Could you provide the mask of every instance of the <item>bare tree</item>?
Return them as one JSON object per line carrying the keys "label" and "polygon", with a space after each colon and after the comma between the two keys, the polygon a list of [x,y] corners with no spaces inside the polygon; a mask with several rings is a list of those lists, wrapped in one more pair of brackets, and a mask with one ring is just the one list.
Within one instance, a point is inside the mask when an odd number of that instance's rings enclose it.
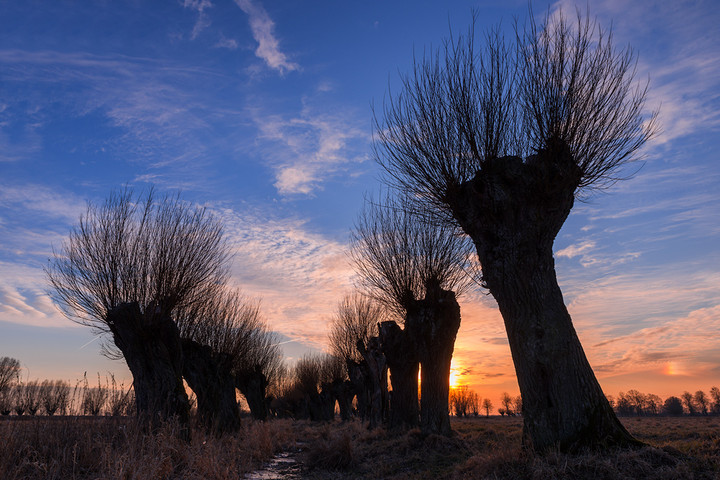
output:
{"label": "bare tree", "polygon": [[83,382],[83,392],[81,408],[83,413],[86,415],[98,416],[104,408],[110,392],[108,390],[107,386],[102,386],[99,374],[97,387],[90,387],[86,374],[84,377]]}
{"label": "bare tree", "polygon": [[[60,251],[55,253],[46,270],[54,301],[70,319],[93,328],[101,334],[111,336],[112,342],[106,342],[107,355],[118,357],[121,353],[133,375],[138,414],[150,414],[155,421],[161,418],[177,417],[182,425],[188,425],[188,400],[182,383],[182,354],[179,333],[173,317],[177,311],[205,302],[227,279],[228,248],[223,238],[222,225],[203,209],[189,206],[177,197],[165,197],[157,201],[152,191],[134,200],[132,190],[126,189],[119,193],[113,193],[101,207],[90,205]],[[181,434],[186,437],[190,431],[183,427]]]}
{"label": "bare tree", "polygon": [[486,413],[486,417],[489,417],[489,413],[492,408],[493,408],[493,404],[489,398],[484,398],[482,402],[482,408],[485,409]]}
{"label": "bare tree", "polygon": [[348,379],[347,382],[337,382],[334,387],[340,408],[341,417],[345,420],[349,418],[352,407],[352,396],[356,397],[360,414],[363,419],[369,414],[368,408],[372,393],[368,388],[371,384],[369,367],[361,352],[366,352],[371,338],[378,335],[378,324],[384,321],[386,316],[382,307],[371,299],[357,292],[343,298],[339,304],[331,322],[329,340],[331,353],[335,356],[344,360]]}
{"label": "bare tree", "polygon": [[697,411],[694,396],[690,392],[686,391],[681,395],[682,402],[689,415],[695,415]]}
{"label": "bare tree", "polygon": [[562,16],[546,16],[543,24],[537,25],[531,11],[525,28],[517,27],[514,45],[507,43],[497,29],[486,36],[484,49],[475,49],[473,27],[466,36],[447,39],[444,48],[417,61],[411,74],[403,78],[403,89],[386,103],[381,120],[376,118],[375,156],[386,172],[388,182],[457,226],[472,238],[482,269],[482,281],[496,300],[504,319],[524,405],[525,436],[538,451],[556,447],[565,451],[588,447],[637,444],[613,413],[585,356],[562,297],[554,269],[553,242],[580,193],[609,186],[622,177],[621,167],[635,158],[639,148],[656,132],[655,116],[643,117],[646,87],[634,87],[634,52],[614,48],[611,34],[580,14],[574,26]]}
{"label": "bare tree", "polygon": [[198,398],[198,411],[213,429],[227,431],[235,430],[239,425],[239,413],[235,399],[235,389],[241,390],[255,419],[267,419],[266,389],[271,381],[275,381],[282,364],[282,356],[276,336],[268,328],[260,312],[260,302],[245,296],[238,290],[224,289],[218,291],[213,299],[179,317],[178,323],[185,353],[196,361],[190,360],[184,368],[185,376]]}
{"label": "bare tree", "polygon": [[694,402],[697,406],[700,413],[704,415],[708,415],[708,407],[709,401],[707,396],[703,390],[697,390],[694,395]]}
{"label": "bare tree", "polygon": [[[420,425],[423,432],[450,434],[448,407],[450,366],[456,335],[460,325],[460,308],[455,297],[469,286],[471,280],[465,270],[469,257],[469,243],[433,216],[430,211],[412,210],[407,199],[387,197],[382,205],[370,201],[357,221],[352,240],[351,255],[362,282],[368,293],[404,319],[404,329],[385,321],[381,326],[380,338],[390,371],[393,390],[390,413],[415,414],[412,404],[417,404],[417,364],[421,365],[421,392]],[[411,427],[414,421],[410,418],[406,418],[407,425]]]}
{"label": "bare tree", "polygon": [[711,412],[715,414],[720,414],[720,389],[715,386],[710,389],[710,396],[712,400]]}
{"label": "bare tree", "polygon": [[511,396],[506,392],[503,392],[501,396],[501,404],[503,405],[503,409],[508,416],[513,415],[514,415],[513,404],[513,400]]}
{"label": "bare tree", "polygon": [[681,416],[683,413],[683,407],[682,400],[675,396],[669,396],[665,401],[663,405],[663,411],[668,414],[674,416]]}
{"label": "bare tree", "polygon": [[20,363],[17,359],[9,357],[2,357],[0,360],[0,394],[7,391],[18,380],[20,372]]}
{"label": "bare tree", "polygon": [[32,416],[37,414],[41,406],[40,388],[40,384],[38,380],[33,380],[24,384],[19,398],[24,408],[24,412]]}
{"label": "bare tree", "polygon": [[60,380],[55,381],[45,380],[40,385],[40,391],[39,395],[41,404],[47,415],[52,416],[56,413],[64,414],[66,412],[68,405],[70,393],[70,386],[67,382]]}

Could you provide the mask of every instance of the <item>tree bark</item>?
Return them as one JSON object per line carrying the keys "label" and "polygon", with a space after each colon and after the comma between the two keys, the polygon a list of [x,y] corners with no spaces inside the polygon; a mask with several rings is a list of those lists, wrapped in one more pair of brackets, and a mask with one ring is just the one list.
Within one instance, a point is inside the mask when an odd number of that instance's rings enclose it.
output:
{"label": "tree bark", "polygon": [[348,359],[347,364],[351,385],[352,383],[352,391],[357,400],[357,412],[361,420],[364,421],[369,415],[369,389],[366,387],[370,381],[367,378],[369,375],[365,362],[358,363]]}
{"label": "tree bark", "polygon": [[386,359],[380,347],[380,341],[378,337],[371,337],[366,348],[358,341],[358,347],[368,366],[370,383],[369,422],[369,428],[372,429],[381,425],[384,421],[387,408],[387,368]]}
{"label": "tree bark", "polygon": [[330,390],[334,398],[338,404],[341,419],[343,422],[351,420],[352,416],[352,400],[353,396],[352,391],[352,384],[350,381],[334,380],[330,385]]}
{"label": "tree bark", "polygon": [[381,347],[386,359],[390,374],[390,380],[392,387],[392,391],[389,397],[389,427],[395,429],[410,429],[419,426],[418,383],[418,377],[419,365],[414,344],[405,331],[394,321],[385,321],[380,324],[380,335]]}
{"label": "tree bark", "polygon": [[460,307],[456,300],[454,292],[441,289],[439,284],[432,282],[426,287],[426,297],[422,300],[413,302],[407,313],[406,330],[414,339],[421,367],[420,425],[422,433],[450,436],[451,432],[449,417],[449,382],[451,363],[455,340],[460,324]]}
{"label": "tree bark", "polygon": [[573,326],[557,282],[552,249],[555,238],[570,212],[581,174],[567,147],[559,143],[524,161],[517,157],[506,157],[488,161],[473,179],[461,185],[452,201],[456,218],[475,244],[483,272],[483,280],[496,300],[504,320],[523,402],[524,440],[528,446],[539,451],[558,448],[562,451],[575,451],[585,448],[600,448],[640,444],[625,429],[614,414],[588,362]]}
{"label": "tree bark", "polygon": [[230,360],[227,356],[213,352],[211,348],[189,339],[182,339],[183,360],[183,375],[191,389],[195,392],[197,399],[197,411],[201,422],[207,430],[219,434],[238,431],[240,425],[240,419],[236,396],[235,384],[230,368]]}
{"label": "tree bark", "polygon": [[151,312],[142,313],[138,304],[134,302],[120,304],[108,313],[108,322],[115,344],[121,351],[132,374],[138,416],[149,419],[153,427],[158,427],[164,420],[175,419],[179,422],[181,438],[190,439],[189,421],[189,403],[182,379],[182,367],[183,359],[179,333],[176,325],[168,316]]}
{"label": "tree bark", "polygon": [[263,421],[267,419],[268,411],[266,399],[266,391],[268,384],[267,378],[259,367],[252,370],[245,370],[241,371],[236,374],[236,385],[247,401],[251,414],[254,419]]}

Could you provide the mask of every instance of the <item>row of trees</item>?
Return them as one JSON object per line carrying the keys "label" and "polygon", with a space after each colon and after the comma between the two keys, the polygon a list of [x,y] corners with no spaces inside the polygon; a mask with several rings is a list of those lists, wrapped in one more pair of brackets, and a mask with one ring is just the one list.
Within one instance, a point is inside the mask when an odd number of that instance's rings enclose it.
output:
{"label": "row of trees", "polygon": [[609,402],[615,409],[619,415],[627,416],[636,415],[656,415],[660,414],[679,415],[685,413],[689,415],[706,415],[711,414],[716,415],[720,414],[720,388],[712,387],[708,395],[703,390],[698,390],[694,394],[686,391],[680,396],[670,396],[663,401],[661,397],[654,394],[645,394],[636,390],[630,390],[626,392],[620,392],[616,398],[608,397]]}
{"label": "row of trees", "polygon": [[50,380],[21,382],[16,379],[0,386],[0,415],[6,416],[13,414],[18,416],[27,415],[31,416],[38,415],[93,415],[106,414],[116,416],[129,414],[134,408],[134,391],[130,388],[125,390],[124,385],[117,385],[113,377],[103,385],[98,375],[98,386],[91,386],[85,376],[82,381],[78,381],[73,389],[70,383],[62,380]]}
{"label": "row of trees", "polygon": [[[354,318],[351,329],[338,324],[332,352],[345,363],[344,378],[372,426],[382,422],[400,429],[419,425],[423,432],[449,434],[449,368],[461,316],[457,297],[476,277],[496,300],[504,320],[523,401],[524,439],[536,450],[555,448],[565,451],[639,444],[619,422],[590,367],[564,303],[554,269],[553,242],[580,194],[610,185],[620,178],[619,170],[656,131],[654,116],[642,114],[647,89],[635,86],[632,50],[615,50],[610,36],[587,17],[570,26],[562,14],[537,25],[531,11],[526,26],[517,29],[510,45],[497,30],[487,35],[485,48],[476,51],[472,26],[467,36],[447,39],[443,48],[420,59],[376,119],[375,156],[393,193],[379,202],[369,201],[354,230],[351,252],[365,295],[389,311],[388,317]],[[133,374],[138,412],[155,417],[175,416],[187,424],[188,400],[181,383],[183,376],[198,396],[198,409],[210,428],[233,429],[239,424],[233,388],[249,385],[266,386],[270,369],[255,359],[238,367],[239,335],[249,311],[227,285],[228,250],[220,224],[200,209],[191,209],[176,198],[155,203],[151,194],[135,203],[128,192],[112,196],[103,208],[91,208],[47,269],[55,300],[69,316],[108,335],[108,353],[122,354]],[[304,383],[298,371],[294,385],[308,394],[315,380]],[[249,330],[267,339],[269,334],[258,322]],[[238,379],[249,372],[259,374],[246,384]],[[466,275],[479,262],[481,275]],[[259,351],[271,351],[271,339]],[[418,371],[421,376],[421,394],[418,400]]]}
{"label": "row of trees", "polygon": [[222,224],[202,208],[189,206],[178,198],[169,196],[156,200],[153,190],[134,199],[131,189],[113,194],[101,207],[90,205],[59,252],[55,253],[46,270],[54,301],[68,317],[99,332],[105,339],[104,352],[112,358],[124,358],[132,374],[137,413],[154,425],[168,418],[175,418],[180,423],[182,435],[188,438],[189,404],[183,378],[196,395],[199,417],[207,428],[218,432],[235,430],[241,425],[235,389],[242,391],[255,418],[266,418],[266,390],[282,367],[282,359],[275,335],[270,332],[260,314],[259,304],[228,285],[230,249],[224,238]]}

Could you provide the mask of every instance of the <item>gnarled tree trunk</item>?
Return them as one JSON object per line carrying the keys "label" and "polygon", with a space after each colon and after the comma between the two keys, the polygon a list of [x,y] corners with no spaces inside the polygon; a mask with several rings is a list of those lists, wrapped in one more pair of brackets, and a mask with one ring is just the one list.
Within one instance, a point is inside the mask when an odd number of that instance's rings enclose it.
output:
{"label": "gnarled tree trunk", "polygon": [[451,435],[449,416],[449,380],[452,356],[457,332],[460,326],[460,307],[456,300],[454,292],[441,289],[439,284],[434,283],[427,286],[425,299],[414,302],[408,310],[406,322],[406,330],[414,339],[421,368],[420,426],[423,433],[431,434]]}
{"label": "gnarled tree trunk", "polygon": [[143,315],[138,304],[134,302],[120,304],[108,313],[107,323],[113,335],[114,343],[121,351],[132,374],[138,416],[148,418],[153,426],[157,428],[163,420],[175,419],[179,422],[181,430],[180,437],[190,439],[189,420],[189,404],[182,380],[182,369],[183,357],[179,334],[176,324],[168,316],[149,312]]}
{"label": "gnarled tree trunk", "polygon": [[410,429],[419,425],[418,385],[418,378],[419,364],[414,343],[395,321],[385,321],[380,324],[380,335],[381,347],[386,359],[390,374],[390,381],[393,388],[389,398],[390,402],[389,409],[389,427],[396,429]]}
{"label": "gnarled tree trunk", "polygon": [[197,399],[197,411],[201,422],[208,430],[218,434],[237,431],[240,426],[240,418],[236,397],[234,380],[230,368],[230,358],[226,355],[214,353],[210,347],[189,339],[182,339],[183,359],[183,375],[191,389],[195,392]]}
{"label": "gnarled tree trunk", "polygon": [[247,401],[251,413],[254,419],[263,421],[267,419],[268,411],[266,399],[266,391],[268,384],[267,378],[259,367],[252,370],[244,370],[236,373],[236,385]]}
{"label": "gnarled tree trunk", "polygon": [[353,396],[352,389],[352,384],[350,381],[334,380],[329,387],[332,394],[338,404],[341,420],[344,422],[352,419],[352,400]]}
{"label": "gnarled tree trunk", "polygon": [[558,448],[564,451],[573,451],[586,447],[626,446],[638,443],[619,422],[606,399],[588,362],[568,314],[556,277],[552,248],[555,237],[569,214],[574,202],[574,193],[582,175],[565,145],[558,144],[553,151],[542,151],[524,162],[515,156],[488,161],[473,179],[462,185],[453,204],[465,206],[454,212],[462,227],[474,242],[483,270],[483,279],[498,304],[504,320],[523,402],[525,440],[536,450]]}
{"label": "gnarled tree trunk", "polygon": [[370,373],[369,377],[371,390],[370,391],[369,429],[373,429],[381,425],[384,421],[387,408],[387,368],[386,359],[380,347],[380,341],[378,337],[371,337],[366,348],[359,342],[358,347],[366,362]]}
{"label": "gnarled tree trunk", "polygon": [[365,362],[360,363],[349,360],[346,362],[352,388],[352,392],[357,400],[357,413],[361,420],[365,421],[369,414],[369,392],[366,386],[368,382],[367,378],[369,375]]}

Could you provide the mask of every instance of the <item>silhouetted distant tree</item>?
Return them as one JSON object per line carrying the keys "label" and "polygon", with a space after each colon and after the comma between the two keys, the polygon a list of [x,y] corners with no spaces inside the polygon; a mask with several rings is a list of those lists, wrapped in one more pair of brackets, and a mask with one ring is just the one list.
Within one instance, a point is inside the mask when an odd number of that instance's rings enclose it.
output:
{"label": "silhouetted distant tree", "polygon": [[710,389],[710,395],[712,402],[711,408],[711,412],[715,414],[720,414],[720,389],[715,386]]}
{"label": "silhouetted distant tree", "polygon": [[681,396],[682,402],[686,410],[689,415],[694,415],[697,411],[695,403],[693,394],[689,392],[685,391]]}
{"label": "silhouetted distant tree", "polygon": [[189,406],[182,380],[182,351],[179,333],[174,316],[178,311],[206,301],[225,284],[228,272],[229,249],[223,238],[222,225],[203,209],[190,206],[176,197],[167,196],[157,201],[152,191],[135,199],[131,190],[113,193],[102,206],[90,205],[59,251],[55,253],[46,270],[53,300],[70,319],[111,337],[111,341],[105,343],[106,353],[112,357],[124,357],[133,376],[138,414],[151,416],[154,421],[175,416],[183,427],[180,434],[187,438]]}
{"label": "silhouetted distant tree", "polygon": [[470,391],[468,386],[461,386],[450,390],[450,406],[455,416],[460,417],[467,416],[469,412],[471,396],[472,392]]}
{"label": "silhouetted distant tree", "polygon": [[342,359],[326,354],[321,355],[306,355],[299,359],[294,368],[295,388],[300,394],[299,404],[294,406],[295,416],[301,418],[309,418],[316,421],[328,421],[333,419],[335,400],[329,391],[322,386],[329,384],[339,375],[343,375]]}
{"label": "silhouetted distant tree", "polygon": [[421,389],[420,426],[424,433],[450,434],[448,401],[450,367],[456,335],[460,325],[460,308],[455,297],[469,285],[469,278],[465,270],[468,264],[469,243],[434,218],[430,212],[410,211],[407,199],[386,197],[384,204],[369,202],[357,221],[352,240],[351,257],[368,293],[404,319],[404,330],[385,324],[381,326],[380,337],[390,370],[393,389],[390,411],[412,411],[411,403],[417,403],[417,361],[421,364]]}
{"label": "silhouetted distant tree", "polygon": [[54,381],[46,380],[41,383],[39,395],[41,404],[46,414],[52,416],[56,413],[63,414],[67,411],[70,394],[70,386],[67,382],[60,380]]}
{"label": "silhouetted distant tree", "polygon": [[489,398],[484,398],[482,402],[482,407],[486,412],[486,416],[489,417],[489,411],[493,408],[493,404]]}
{"label": "silhouetted distant tree", "polygon": [[561,15],[547,15],[543,24],[537,25],[531,11],[525,27],[516,29],[515,44],[507,44],[498,29],[486,36],[484,49],[476,49],[472,27],[466,37],[450,38],[439,52],[433,51],[415,63],[411,74],[403,78],[402,90],[385,104],[382,119],[376,119],[375,157],[385,170],[389,184],[408,195],[422,208],[429,208],[472,238],[482,269],[482,280],[497,302],[504,319],[524,405],[525,436],[538,451],[556,447],[564,451],[593,447],[606,448],[637,443],[615,417],[585,356],[558,286],[553,259],[553,242],[574,205],[575,198],[588,190],[608,187],[621,178],[620,167],[635,158],[637,150],[655,133],[655,117],[643,117],[646,88],[634,86],[634,55],[630,49],[616,50],[610,33],[580,14],[574,26]]}
{"label": "silhouetted distant tree", "polygon": [[698,409],[700,414],[707,415],[708,413],[708,405],[709,401],[706,395],[703,390],[697,390],[693,396],[694,402]]}
{"label": "silhouetted distant tree", "polygon": [[646,394],[646,412],[651,415],[655,415],[659,414],[663,403],[661,398],[657,395],[653,394]]}
{"label": "silhouetted distant tree", "polygon": [[519,395],[514,398],[513,403],[513,407],[516,414],[521,415],[523,406],[522,397]]}
{"label": "silhouetted distant tree", "polygon": [[642,415],[645,413],[646,405],[647,400],[646,395],[634,389],[632,389],[627,392],[626,397],[629,401],[633,416],[634,415]]}
{"label": "silhouetted distant tree", "polygon": [[506,392],[503,392],[501,396],[501,404],[503,405],[503,409],[506,415],[514,415],[514,412],[512,407],[513,401],[512,397]]}
{"label": "silhouetted distant tree", "polygon": [[198,398],[198,413],[208,427],[219,432],[236,430],[240,424],[239,412],[236,401],[235,388],[239,389],[244,396],[254,418],[263,420],[267,418],[266,389],[282,363],[282,353],[279,348],[277,336],[269,330],[260,313],[259,302],[245,297],[239,290],[227,288],[217,291],[215,297],[177,316],[185,359],[182,373]]}
{"label": "silhouetted distant tree", "polygon": [[7,391],[12,385],[18,381],[21,366],[19,360],[9,357],[2,357],[0,360],[0,394]]}
{"label": "silhouetted distant tree", "polygon": [[344,360],[348,377],[347,383],[337,384],[334,387],[340,407],[341,417],[346,420],[349,416],[349,410],[353,396],[357,397],[358,409],[363,419],[368,415],[369,401],[372,392],[367,390],[370,383],[368,365],[360,351],[366,351],[371,337],[378,335],[378,324],[384,321],[386,316],[382,307],[371,299],[359,293],[355,293],[345,297],[339,304],[331,322],[329,338],[331,353],[337,357]]}
{"label": "silhouetted distant tree", "polygon": [[664,403],[663,410],[666,414],[674,416],[679,416],[683,414],[683,405],[681,399],[675,396],[671,396],[666,399]]}

